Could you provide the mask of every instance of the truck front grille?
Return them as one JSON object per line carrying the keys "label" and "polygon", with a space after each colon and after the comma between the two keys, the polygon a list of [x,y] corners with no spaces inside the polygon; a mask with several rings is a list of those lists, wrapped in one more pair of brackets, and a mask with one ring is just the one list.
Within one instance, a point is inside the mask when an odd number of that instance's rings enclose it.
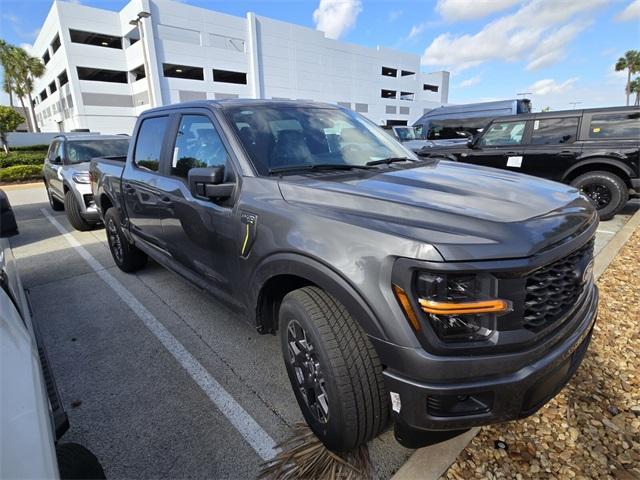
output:
{"label": "truck front grille", "polygon": [[566,257],[539,269],[528,276],[526,280],[526,294],[524,306],[524,315],[523,324],[525,328],[535,332],[539,331],[560,319],[573,308],[584,290],[583,274],[593,257],[594,239]]}

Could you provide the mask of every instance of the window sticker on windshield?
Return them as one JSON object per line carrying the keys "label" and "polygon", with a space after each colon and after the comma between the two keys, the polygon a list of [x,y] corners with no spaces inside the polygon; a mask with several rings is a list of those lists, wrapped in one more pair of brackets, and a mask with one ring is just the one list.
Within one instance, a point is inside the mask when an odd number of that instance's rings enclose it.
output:
{"label": "window sticker on windshield", "polygon": [[595,127],[592,129],[593,133],[600,133],[601,129],[600,127]]}
{"label": "window sticker on windshield", "polygon": [[540,129],[539,128],[539,122],[540,124],[539,120],[536,120],[534,123],[534,130]]}
{"label": "window sticker on windshield", "polygon": [[509,156],[508,159],[507,163],[507,167],[511,167],[520,168],[522,164],[522,161],[523,157],[521,156]]}
{"label": "window sticker on windshield", "polygon": [[174,149],[172,161],[172,167],[175,168],[177,167],[177,164],[179,156],[179,147],[175,147]]}

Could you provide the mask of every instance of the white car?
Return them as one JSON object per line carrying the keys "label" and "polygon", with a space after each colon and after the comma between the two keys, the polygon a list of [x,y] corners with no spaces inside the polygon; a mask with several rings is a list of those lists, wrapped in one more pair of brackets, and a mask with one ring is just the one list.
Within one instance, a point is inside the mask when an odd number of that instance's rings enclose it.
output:
{"label": "white car", "polygon": [[105,478],[102,468],[94,455],[82,446],[74,443],[56,444],[58,440],[69,428],[69,422],[47,360],[46,352],[38,334],[37,325],[33,322],[28,302],[20,280],[11,248],[7,237],[18,234],[15,218],[5,193],[0,189],[0,392],[0,479],[45,478]]}

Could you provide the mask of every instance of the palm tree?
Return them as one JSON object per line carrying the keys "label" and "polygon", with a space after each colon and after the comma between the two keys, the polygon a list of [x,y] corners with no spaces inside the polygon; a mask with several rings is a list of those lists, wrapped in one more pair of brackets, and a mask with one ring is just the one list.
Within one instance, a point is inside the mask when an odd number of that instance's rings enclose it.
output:
{"label": "palm tree", "polygon": [[11,46],[4,41],[5,40],[0,40],[0,65],[2,66],[4,74],[3,75],[3,90],[9,95],[9,99],[10,105],[13,109],[13,76],[11,70],[11,63],[10,58],[11,50]]}
{"label": "palm tree", "polygon": [[623,57],[619,58],[615,66],[615,71],[620,71],[627,70],[627,81],[625,89],[626,93],[626,105],[628,106],[631,92],[630,87],[632,74],[640,72],[640,51],[636,50],[628,50]]}
{"label": "palm tree", "polygon": [[634,94],[635,92],[635,100],[634,105],[639,106],[640,104],[640,77],[636,77],[635,79],[630,82],[629,90],[630,94]]}

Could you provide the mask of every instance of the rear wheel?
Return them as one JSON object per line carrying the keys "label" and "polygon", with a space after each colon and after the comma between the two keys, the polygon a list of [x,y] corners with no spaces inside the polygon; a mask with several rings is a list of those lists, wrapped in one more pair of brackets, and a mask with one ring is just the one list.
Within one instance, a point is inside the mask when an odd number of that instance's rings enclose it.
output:
{"label": "rear wheel", "polygon": [[139,270],[145,266],[148,260],[147,255],[127,240],[123,233],[118,213],[115,208],[111,207],[105,214],[104,219],[108,244],[114,260],[117,266],[125,272],[130,273]]}
{"label": "rear wheel", "polygon": [[65,197],[64,206],[68,220],[75,229],[81,231],[87,231],[92,229],[96,224],[89,222],[82,217],[79,204],[73,192],[69,190],[66,192]]}
{"label": "rear wheel", "polygon": [[625,206],[629,197],[628,189],[624,181],[618,176],[610,172],[604,171],[595,171],[583,174],[574,179],[570,184],[586,194],[590,199],[598,211],[601,220],[609,220]]}
{"label": "rear wheel", "polygon": [[301,410],[308,424],[316,435],[330,450],[347,451],[362,445],[376,436],[386,427],[389,417],[389,407],[382,374],[382,367],[376,352],[362,329],[341,303],[318,287],[305,287],[287,294],[283,300],[279,312],[279,327],[283,354],[288,375]]}
{"label": "rear wheel", "polygon": [[63,203],[56,199],[52,194],[50,190],[50,188],[47,182],[45,182],[45,186],[48,198],[49,203],[53,211],[60,211],[64,209],[64,207]]}

